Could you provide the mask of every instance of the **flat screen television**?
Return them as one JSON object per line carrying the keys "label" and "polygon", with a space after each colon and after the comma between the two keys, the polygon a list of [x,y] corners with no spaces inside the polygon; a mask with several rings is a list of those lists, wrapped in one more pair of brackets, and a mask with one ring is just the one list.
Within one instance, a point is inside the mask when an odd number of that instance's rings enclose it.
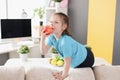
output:
{"label": "flat screen television", "polygon": [[31,37],[31,19],[1,19],[1,23],[0,21],[1,27],[1,39],[12,38],[25,37]]}

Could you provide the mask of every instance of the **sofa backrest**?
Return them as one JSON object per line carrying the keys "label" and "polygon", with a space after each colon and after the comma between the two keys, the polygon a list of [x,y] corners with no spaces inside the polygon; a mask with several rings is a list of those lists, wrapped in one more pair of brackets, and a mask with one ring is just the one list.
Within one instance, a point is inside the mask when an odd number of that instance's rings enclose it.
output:
{"label": "sofa backrest", "polygon": [[[45,68],[38,66],[31,66],[31,68],[30,66],[28,70],[27,68],[26,75],[26,80],[55,80],[53,76],[52,77],[52,72],[57,71],[54,69],[47,68],[43,67]],[[69,76],[65,79],[63,80],[95,80],[93,72],[91,68],[78,68],[74,69],[70,69]]]}
{"label": "sofa backrest", "polygon": [[24,80],[25,76],[25,72],[24,67],[18,66],[0,66],[0,80]]}
{"label": "sofa backrest", "polygon": [[53,76],[52,75],[52,70],[51,69],[38,66],[30,66],[32,67],[28,67],[30,68],[26,70],[26,80],[55,80]]}

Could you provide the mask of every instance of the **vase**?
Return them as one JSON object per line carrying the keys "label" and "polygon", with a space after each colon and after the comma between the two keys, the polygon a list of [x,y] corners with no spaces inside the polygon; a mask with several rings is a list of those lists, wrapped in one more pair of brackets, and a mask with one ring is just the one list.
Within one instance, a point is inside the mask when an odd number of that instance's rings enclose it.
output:
{"label": "vase", "polygon": [[40,21],[40,26],[43,26],[43,21]]}
{"label": "vase", "polygon": [[60,55],[52,53],[52,59],[56,58],[56,57]]}
{"label": "vase", "polygon": [[26,62],[28,57],[28,53],[26,54],[21,54],[20,52],[20,58],[22,62]]}

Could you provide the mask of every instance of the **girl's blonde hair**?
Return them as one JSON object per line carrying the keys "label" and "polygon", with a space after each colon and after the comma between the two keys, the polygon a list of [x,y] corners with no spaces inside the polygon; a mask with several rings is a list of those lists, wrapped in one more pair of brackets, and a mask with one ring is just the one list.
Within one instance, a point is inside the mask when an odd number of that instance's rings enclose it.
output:
{"label": "girl's blonde hair", "polygon": [[56,15],[60,16],[63,22],[63,23],[67,25],[66,29],[62,32],[62,35],[68,34],[66,35],[73,36],[70,34],[69,27],[69,18],[66,14],[59,12],[60,13],[55,13],[52,15]]}

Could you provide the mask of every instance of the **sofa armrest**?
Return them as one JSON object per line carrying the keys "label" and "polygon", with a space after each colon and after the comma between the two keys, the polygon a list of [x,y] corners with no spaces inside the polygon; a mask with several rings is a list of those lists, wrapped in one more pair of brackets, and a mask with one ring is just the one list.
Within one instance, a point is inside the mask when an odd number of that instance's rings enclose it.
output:
{"label": "sofa armrest", "polygon": [[95,66],[93,70],[94,71],[95,79],[96,80],[120,80],[120,66]]}
{"label": "sofa armrest", "polygon": [[23,67],[19,66],[0,66],[0,80],[24,80],[25,76],[25,72]]}
{"label": "sofa armrest", "polygon": [[108,65],[112,65],[108,62],[103,58],[99,57],[95,57],[95,61],[93,67],[95,66]]}

